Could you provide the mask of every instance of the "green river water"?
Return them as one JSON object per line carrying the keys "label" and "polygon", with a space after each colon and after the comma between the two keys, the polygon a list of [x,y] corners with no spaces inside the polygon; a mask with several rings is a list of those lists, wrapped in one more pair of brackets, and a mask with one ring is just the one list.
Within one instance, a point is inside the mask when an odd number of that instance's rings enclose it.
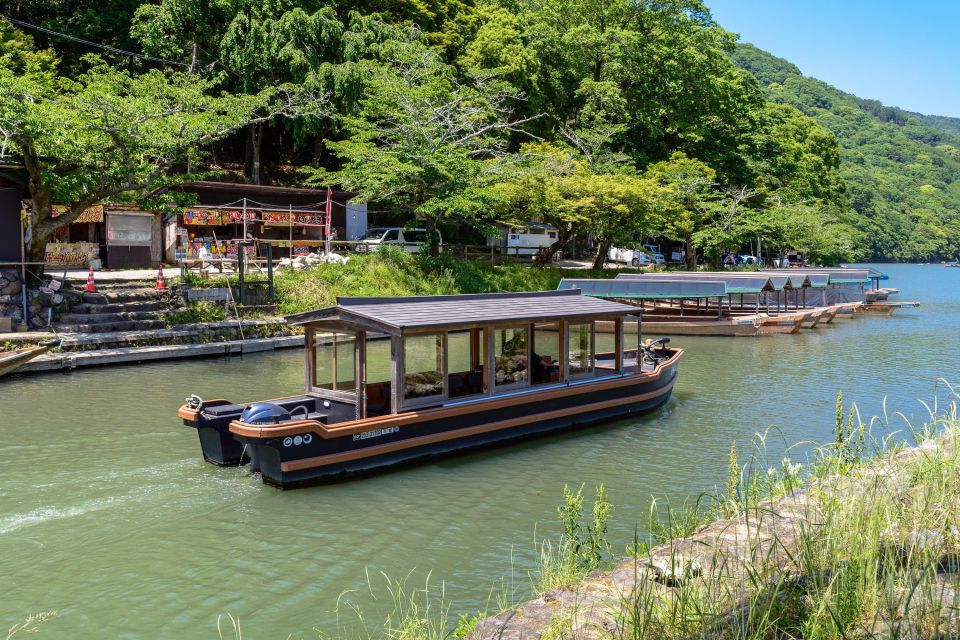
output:
{"label": "green river water", "polygon": [[[868,415],[880,412],[885,395],[890,409],[921,419],[926,411],[918,401],[945,397],[939,377],[960,383],[960,270],[935,265],[883,266],[903,300],[920,300],[923,308],[890,318],[869,317],[840,322],[797,335],[744,338],[676,338],[673,344],[688,349],[672,401],[655,415],[454,458],[344,483],[286,492],[269,488],[239,469],[218,469],[202,461],[195,431],[180,426],[175,410],[189,393],[241,402],[299,393],[302,385],[302,362],[299,350],[233,358],[160,363],[11,378],[0,382],[0,630],[34,612],[56,610],[60,615],[42,628],[41,638],[217,638],[216,617],[227,612],[240,618],[245,640],[317,637],[315,629],[336,632],[338,595],[362,588],[382,571],[398,580],[412,571],[410,585],[442,584],[453,613],[480,609],[501,579],[525,596],[536,553],[534,538],[557,534],[556,510],[564,484],[606,484],[615,509],[611,537],[621,551],[645,521],[652,495],[677,501],[723,483],[731,441],[748,451],[753,434],[769,429],[768,457],[777,464],[789,443],[830,439],[836,393],[840,389]],[[378,601],[358,593],[369,625],[382,620],[385,590],[377,589]],[[341,623],[354,620],[341,610]]]}

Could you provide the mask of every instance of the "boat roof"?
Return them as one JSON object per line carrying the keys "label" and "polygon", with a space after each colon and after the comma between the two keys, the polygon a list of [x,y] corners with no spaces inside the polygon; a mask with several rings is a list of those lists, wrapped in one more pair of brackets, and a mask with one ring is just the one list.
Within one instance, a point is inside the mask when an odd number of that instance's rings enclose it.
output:
{"label": "boat roof", "polygon": [[870,276],[870,269],[838,268],[789,268],[785,269],[777,269],[769,271],[775,273],[798,273],[810,275],[817,274],[828,274],[830,283],[834,284],[847,283],[854,283],[869,282],[870,279],[877,276]]}
{"label": "boat roof", "polygon": [[698,299],[726,296],[726,289],[724,283],[718,281],[663,278],[648,279],[632,278],[602,279],[562,279],[558,287],[559,290],[572,289],[580,289],[584,295],[602,298],[635,299],[655,300],[660,299]]}
{"label": "boat roof", "polygon": [[718,282],[724,284],[725,290],[721,295],[736,294],[752,294],[761,292],[782,290],[790,280],[784,276],[756,275],[752,273],[733,274],[710,272],[698,272],[694,273],[642,274],[619,274],[616,279],[671,279],[692,282]]}
{"label": "boat roof", "polygon": [[296,325],[313,325],[331,330],[370,330],[395,335],[432,329],[444,330],[495,324],[602,317],[612,318],[638,313],[637,307],[585,295],[578,289],[553,291],[488,294],[468,294],[439,296],[377,297],[339,297],[335,306],[287,316],[286,322]]}

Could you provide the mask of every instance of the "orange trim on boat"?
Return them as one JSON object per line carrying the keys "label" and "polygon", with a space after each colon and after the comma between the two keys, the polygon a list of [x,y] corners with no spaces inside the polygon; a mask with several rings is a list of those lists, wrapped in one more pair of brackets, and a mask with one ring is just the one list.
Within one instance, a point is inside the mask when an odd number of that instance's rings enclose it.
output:
{"label": "orange trim on boat", "polygon": [[379,445],[356,450],[297,460],[281,463],[281,472],[291,472],[370,457],[444,441],[472,436],[540,421],[609,408],[646,400],[670,393],[674,385],[675,379],[663,387],[654,391],[625,398],[618,398],[570,408],[544,412],[446,432],[421,436],[398,442]]}
{"label": "orange trim on boat", "polygon": [[288,422],[281,425],[251,425],[235,420],[228,425],[230,432],[244,437],[267,439],[307,433],[313,433],[324,439],[353,435],[358,433],[396,426],[454,417],[471,413],[478,405],[487,410],[547,400],[555,398],[635,384],[660,379],[664,369],[678,362],[683,356],[683,350],[677,350],[671,358],[657,365],[653,372],[640,375],[634,374],[608,380],[570,385],[522,395],[514,395],[499,398],[495,397],[476,403],[468,403],[447,407],[440,407],[418,411],[411,411],[345,422],[333,425],[327,425],[315,420],[303,420]]}

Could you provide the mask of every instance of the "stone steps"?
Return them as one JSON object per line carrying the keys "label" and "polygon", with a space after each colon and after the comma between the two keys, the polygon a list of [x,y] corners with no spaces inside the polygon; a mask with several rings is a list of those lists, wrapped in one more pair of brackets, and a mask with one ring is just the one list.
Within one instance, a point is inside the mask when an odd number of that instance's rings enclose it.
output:
{"label": "stone steps", "polygon": [[113,304],[130,302],[151,301],[156,301],[160,299],[159,292],[153,289],[137,288],[130,288],[128,289],[104,289],[100,290],[96,293],[88,293],[84,292],[82,295],[83,302],[89,304]]}
{"label": "stone steps", "polygon": [[285,323],[274,320],[243,320],[242,322],[228,321],[195,324],[169,328],[159,328],[139,330],[127,330],[75,333],[65,333],[61,335],[62,341],[61,347],[63,351],[84,351],[107,348],[116,348],[144,344],[156,345],[188,343],[198,341],[205,341],[217,336],[241,338],[241,325],[244,337],[255,335],[262,329],[270,329],[270,333],[291,333]]}
{"label": "stone steps", "polygon": [[104,304],[99,304],[83,303],[73,306],[70,311],[71,315],[90,314],[103,314],[124,313],[165,311],[168,307],[163,301],[159,300],[154,301],[148,300],[143,301],[123,302]]}
{"label": "stone steps", "polygon": [[153,310],[149,311],[122,311],[98,313],[99,312],[79,313],[67,313],[60,316],[57,324],[63,325],[80,324],[106,324],[120,322],[140,320],[164,320],[164,314],[158,311]]}
{"label": "stone steps", "polygon": [[100,323],[85,323],[81,324],[77,323],[72,324],[68,323],[55,323],[54,326],[58,332],[65,333],[101,333],[131,331],[137,331],[155,329],[161,329],[165,327],[165,321],[158,319],[148,320],[131,320],[115,321]]}

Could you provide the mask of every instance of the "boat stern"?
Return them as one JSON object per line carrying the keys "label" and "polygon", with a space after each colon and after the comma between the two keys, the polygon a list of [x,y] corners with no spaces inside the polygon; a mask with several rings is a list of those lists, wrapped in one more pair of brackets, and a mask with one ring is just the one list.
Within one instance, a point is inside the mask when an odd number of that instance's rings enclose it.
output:
{"label": "boat stern", "polygon": [[229,430],[229,423],[240,416],[244,409],[244,405],[231,404],[228,400],[220,399],[205,401],[196,396],[191,396],[178,410],[178,416],[186,426],[197,430],[203,456],[206,461],[219,466],[233,466],[241,463],[243,456],[243,445],[235,439]]}

